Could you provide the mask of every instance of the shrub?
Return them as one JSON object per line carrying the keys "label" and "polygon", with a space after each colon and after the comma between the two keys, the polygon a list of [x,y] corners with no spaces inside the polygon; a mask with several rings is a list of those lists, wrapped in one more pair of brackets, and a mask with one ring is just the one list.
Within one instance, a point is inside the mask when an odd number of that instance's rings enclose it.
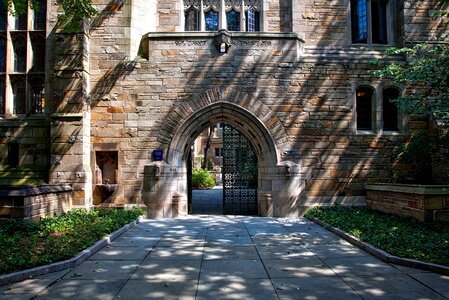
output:
{"label": "shrub", "polygon": [[55,262],[73,257],[83,250],[89,247],[102,238],[132,221],[144,213],[141,209],[135,208],[131,210],[98,209],[89,211],[79,209],[71,211],[58,217],[46,218],[39,222],[33,223],[22,221],[11,221],[0,225],[0,257],[2,257],[2,262],[0,265],[0,274],[8,273]]}
{"label": "shrub", "polygon": [[215,180],[212,174],[208,171],[204,169],[194,169],[192,175],[192,186],[196,188],[211,188],[215,186]]}

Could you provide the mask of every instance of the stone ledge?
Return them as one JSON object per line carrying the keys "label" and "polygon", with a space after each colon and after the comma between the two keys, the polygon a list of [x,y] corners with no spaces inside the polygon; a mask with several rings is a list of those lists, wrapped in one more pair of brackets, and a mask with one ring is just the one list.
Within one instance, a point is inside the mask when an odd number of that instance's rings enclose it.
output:
{"label": "stone ledge", "polygon": [[417,194],[422,195],[449,195],[449,185],[424,185],[402,184],[365,184],[365,190],[382,191],[390,192],[409,193]]}
{"label": "stone ledge", "polygon": [[371,254],[372,255],[385,262],[404,266],[414,268],[420,269],[437,273],[445,275],[449,275],[449,266],[447,266],[431,263],[424,262],[412,259],[407,259],[392,255],[367,243],[363,242],[357,238],[337,228],[333,227],[326,223],[315,218],[311,218],[310,220],[332,232],[354,245]]}
{"label": "stone ledge", "polygon": [[[175,40],[179,39],[182,40],[212,38],[220,34],[219,32],[151,32],[144,35],[142,39],[144,40],[148,39],[155,40]],[[300,36],[295,33],[271,32],[230,32],[226,31],[226,33],[233,38],[252,39],[288,39],[297,40],[304,44],[305,42]]]}
{"label": "stone ledge", "polygon": [[0,197],[26,197],[39,195],[53,193],[69,192],[74,190],[70,185],[45,185],[43,186],[0,186]]}
{"label": "stone ledge", "polygon": [[8,274],[2,275],[0,277],[0,286],[32,278],[38,276],[60,271],[77,266],[109,244],[114,240],[134,226],[140,222],[140,217],[107,236],[100,240],[90,247],[82,251],[76,256],[70,259],[50,264]]}

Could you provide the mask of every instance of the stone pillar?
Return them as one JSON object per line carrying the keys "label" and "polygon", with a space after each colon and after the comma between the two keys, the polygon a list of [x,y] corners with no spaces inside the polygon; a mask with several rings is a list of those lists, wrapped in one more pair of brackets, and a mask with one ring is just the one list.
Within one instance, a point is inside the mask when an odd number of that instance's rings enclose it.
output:
{"label": "stone pillar", "polygon": [[154,162],[144,167],[144,180],[142,192],[142,199],[147,207],[147,214],[148,218],[167,218],[178,217],[187,215],[187,180],[185,168],[172,166],[164,162]]}
{"label": "stone pillar", "polygon": [[48,101],[51,111],[51,164],[49,178],[50,184],[70,183],[73,188],[73,206],[89,208],[92,204],[92,173],[90,165],[90,107],[88,102],[89,84],[89,39],[84,30],[76,33],[68,33],[61,30],[55,30],[54,45],[48,45],[54,49],[54,69],[51,77],[52,87]]}
{"label": "stone pillar", "polygon": [[292,162],[283,162],[275,166],[259,167],[259,189],[258,193],[259,213],[261,216],[288,217],[296,217],[302,215],[302,203],[304,202],[305,186],[304,176],[300,165]]}

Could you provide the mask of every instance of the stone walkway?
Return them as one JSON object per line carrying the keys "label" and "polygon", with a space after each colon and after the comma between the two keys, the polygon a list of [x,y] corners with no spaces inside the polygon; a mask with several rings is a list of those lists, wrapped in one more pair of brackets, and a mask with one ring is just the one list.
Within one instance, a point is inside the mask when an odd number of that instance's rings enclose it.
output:
{"label": "stone walkway", "polygon": [[386,264],[362,251],[324,229],[304,219],[285,219],[250,217],[216,216],[191,216],[184,219],[144,220],[137,226],[133,228],[76,268],[31,279],[8,286],[0,286],[0,299],[144,299],[342,299],[449,299],[449,277],[418,270]]}
{"label": "stone walkway", "polygon": [[215,186],[214,188],[207,190],[192,190],[192,214],[202,214],[219,215],[223,214],[223,186]]}

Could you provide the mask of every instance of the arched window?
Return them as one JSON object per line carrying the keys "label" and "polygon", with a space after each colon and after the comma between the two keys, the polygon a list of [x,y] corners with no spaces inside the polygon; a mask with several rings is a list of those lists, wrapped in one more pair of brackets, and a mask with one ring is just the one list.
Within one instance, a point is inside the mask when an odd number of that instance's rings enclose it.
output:
{"label": "arched window", "polygon": [[233,9],[233,10],[230,11],[226,13],[227,27],[228,30],[231,31],[240,31],[240,13]]}
{"label": "arched window", "polygon": [[398,131],[398,109],[396,103],[391,101],[399,97],[399,90],[395,88],[388,88],[383,91],[383,129],[387,131]]}
{"label": "arched window", "polygon": [[356,96],[357,130],[372,130],[373,128],[372,119],[373,121],[373,90],[368,87],[359,87],[356,92]]}
{"label": "arched window", "polygon": [[199,21],[198,14],[198,10],[192,6],[186,10],[185,11],[185,31],[198,31],[199,29],[199,24],[198,19]]}
{"label": "arched window", "polygon": [[388,44],[387,27],[387,18],[388,0],[351,0],[351,16],[352,38],[352,43],[363,43]]}
{"label": "arched window", "polygon": [[219,13],[213,10],[209,10],[209,11],[205,13],[205,19],[206,31],[218,31],[219,17]]}

